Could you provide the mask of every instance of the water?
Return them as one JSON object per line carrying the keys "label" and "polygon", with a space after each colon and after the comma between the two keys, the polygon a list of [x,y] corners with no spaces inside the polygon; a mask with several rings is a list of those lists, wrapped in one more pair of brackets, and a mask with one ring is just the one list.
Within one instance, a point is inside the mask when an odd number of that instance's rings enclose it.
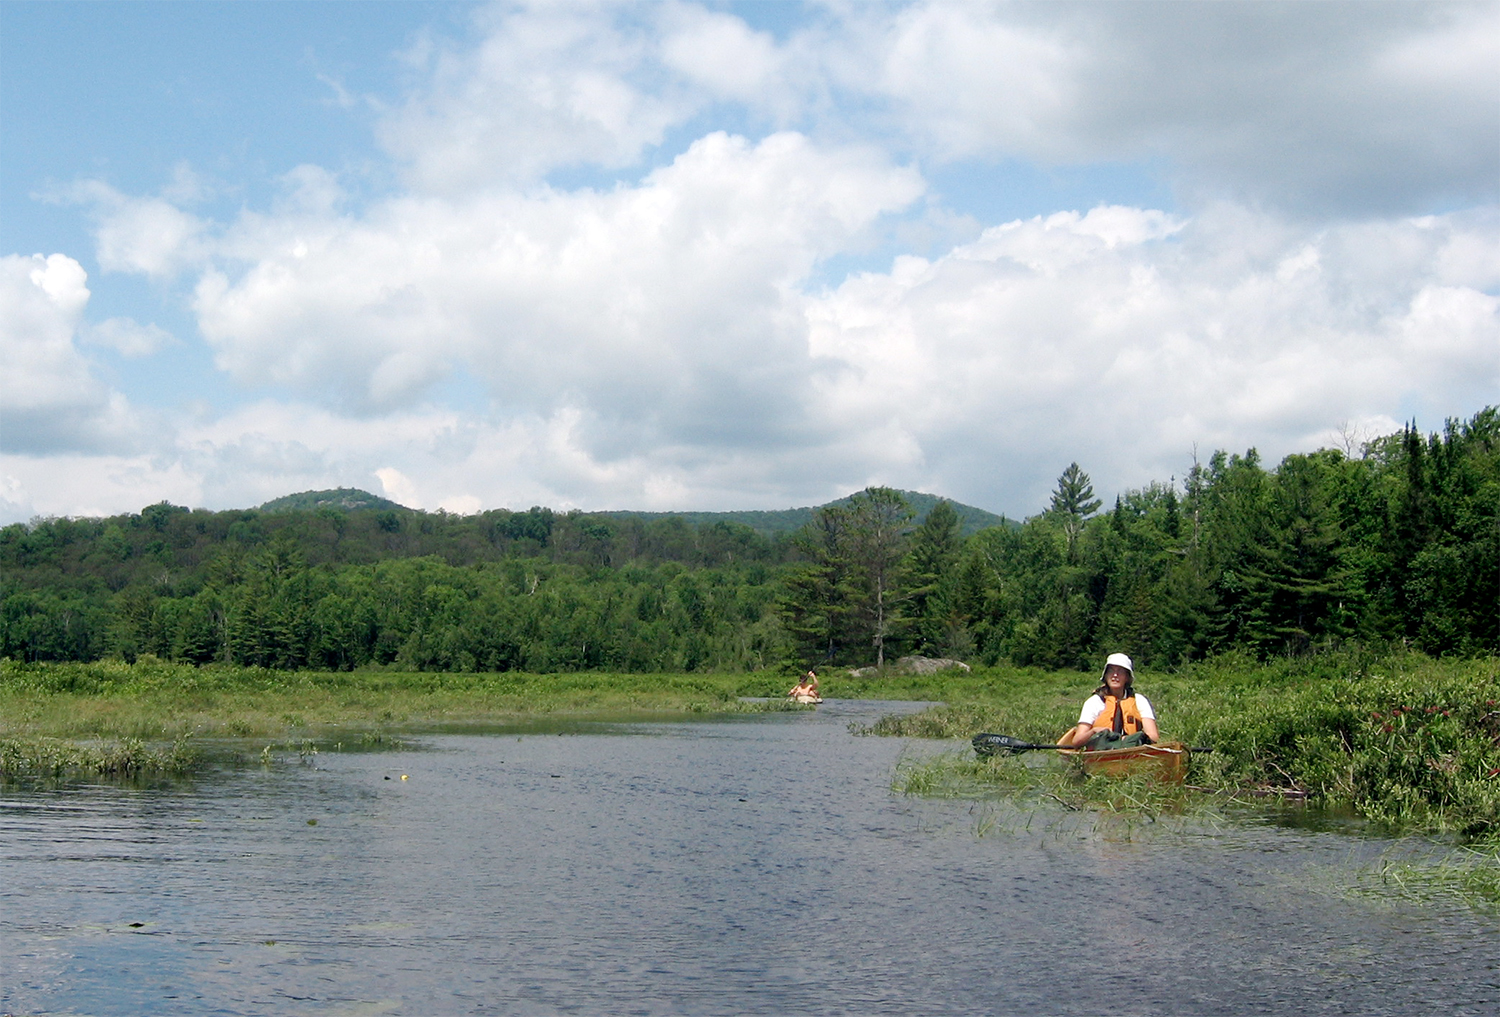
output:
{"label": "water", "polygon": [[931,751],[931,744],[850,735],[846,726],[900,705],[828,702],[815,713],[601,727],[568,733],[432,735],[417,752],[325,754],[154,789],[102,787],[0,792],[0,1012],[92,1014],[949,1014],[953,1013],[1124,1014],[1492,1014],[1500,1010],[1500,918],[1461,907],[1419,906],[1358,891],[1389,842],[1262,822],[1101,825],[1078,813],[893,796],[889,777],[902,751]]}

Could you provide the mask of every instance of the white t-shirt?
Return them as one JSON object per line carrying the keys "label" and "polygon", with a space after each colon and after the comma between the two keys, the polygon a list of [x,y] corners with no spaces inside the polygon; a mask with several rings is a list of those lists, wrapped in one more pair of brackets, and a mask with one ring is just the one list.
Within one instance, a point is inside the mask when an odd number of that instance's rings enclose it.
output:
{"label": "white t-shirt", "polygon": [[[1090,697],[1084,705],[1079,718],[1079,723],[1093,725],[1104,708],[1104,700],[1096,694]],[[1155,719],[1153,710],[1148,700],[1144,695],[1137,693],[1134,697],[1136,704],[1137,710],[1143,719]]]}

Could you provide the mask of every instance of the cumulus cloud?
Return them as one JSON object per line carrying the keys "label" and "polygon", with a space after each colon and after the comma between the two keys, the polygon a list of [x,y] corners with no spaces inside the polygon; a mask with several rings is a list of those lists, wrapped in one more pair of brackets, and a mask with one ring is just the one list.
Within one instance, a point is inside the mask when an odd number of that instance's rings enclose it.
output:
{"label": "cumulus cloud", "polygon": [[[791,294],[777,312],[782,338],[762,353],[798,383],[795,408],[767,391],[749,395],[743,412],[760,418],[755,439],[709,404],[722,392],[717,374],[681,370],[693,344],[636,344],[621,358],[576,333],[558,338],[582,360],[591,349],[616,372],[630,356],[638,360],[614,387],[571,364],[551,377],[528,377],[539,389],[530,402],[477,413],[426,404],[365,416],[304,402],[261,401],[215,419],[181,422],[173,445],[147,455],[60,459],[40,481],[40,460],[5,459],[12,501],[56,512],[53,499],[85,488],[76,471],[96,477],[85,503],[123,499],[111,509],[138,508],[150,477],[199,504],[252,505],[292,490],[338,486],[370,487],[413,507],[466,512],[489,506],[720,508],[814,503],[875,482],[936,491],[1020,516],[1038,510],[1060,468],[1076,458],[1105,494],[1186,470],[1192,451],[1257,446],[1269,457],[1394,430],[1409,407],[1426,407],[1428,427],[1456,405],[1483,406],[1500,384],[1500,301],[1494,211],[1311,229],[1298,222],[1225,204],[1188,218],[1140,208],[1103,207],[1002,224],[937,259],[899,257],[888,271],[858,274],[824,294]],[[646,436],[621,399],[656,374],[691,408]],[[755,365],[753,343],[735,355]]]}
{"label": "cumulus cloud", "polygon": [[76,202],[90,205],[96,221],[96,253],[100,266],[106,271],[133,272],[161,279],[170,279],[186,268],[201,262],[205,249],[207,222],[184,211],[165,198],[128,196],[99,181],[85,181],[72,189],[71,198]]}
{"label": "cumulus cloud", "polygon": [[86,273],[76,260],[62,254],[0,257],[0,431],[0,442],[7,451],[38,455],[67,451],[130,447],[138,437],[139,423],[124,396],[95,379],[90,365],[73,342],[90,295]]}
{"label": "cumulus cloud", "polygon": [[126,358],[140,358],[155,353],[172,341],[172,335],[154,324],[142,324],[129,317],[114,317],[94,325],[87,325],[82,328],[80,338],[89,344],[110,348]]}
{"label": "cumulus cloud", "polygon": [[[1005,224],[935,261],[899,258],[892,271],[854,277],[809,309],[812,351],[848,366],[823,388],[821,401],[839,420],[863,422],[871,436],[864,458],[874,470],[889,447],[914,450],[902,474],[1008,506],[1039,504],[1050,479],[1031,463],[1081,461],[1107,491],[1182,470],[1189,449],[1259,445],[1273,456],[1326,443],[1340,420],[1387,427],[1386,407],[1481,405],[1500,389],[1500,303],[1492,294],[1500,280],[1492,238],[1500,222],[1492,212],[1342,226],[1315,231],[1234,206],[1220,206],[1184,222],[1145,209],[1105,208]],[[1007,476],[1025,479],[1021,498],[1007,492]]]}
{"label": "cumulus cloud", "polygon": [[899,132],[939,159],[1031,157],[1056,164],[1164,159],[1185,191],[1268,203],[1305,214],[1425,211],[1434,202],[1494,201],[1500,176],[1500,128],[1494,97],[1500,93],[1500,13],[1493,4],[1091,4],[993,5],[932,2],[899,9],[853,8],[860,30],[843,34],[847,54],[829,72],[846,89],[884,98]]}
{"label": "cumulus cloud", "polygon": [[499,5],[478,16],[478,44],[428,41],[417,63],[428,77],[383,123],[381,136],[419,190],[446,193],[537,181],[559,167],[624,168],[717,102],[816,136],[862,133],[929,161],[1032,159],[1059,165],[1158,160],[1186,192],[1266,203],[1301,213],[1423,212],[1433,203],[1495,200],[1500,172],[1500,128],[1493,98],[1500,93],[1500,15],[1493,4],[1004,4],[930,2],[901,5],[832,6],[779,40],[727,13],[679,3],[642,8],[580,5]]}
{"label": "cumulus cloud", "polygon": [[[874,482],[939,491],[1017,515],[1037,510],[1059,469],[1077,458],[1104,493],[1183,471],[1192,448],[1259,446],[1270,456],[1393,428],[1412,412],[1435,418],[1492,402],[1497,386],[1497,116],[1496,8],[1492,5],[827,5],[778,38],[718,9],[667,2],[653,6],[501,4],[476,13],[472,41],[424,37],[407,55],[413,86],[380,120],[378,138],[404,176],[397,192],[356,200],[333,170],[305,164],[287,172],[271,205],[218,224],[184,210],[212,190],[184,164],[160,196],[132,197],[91,181],[71,192],[96,214],[99,267],[182,286],[217,364],[255,401],[187,419],[143,446],[131,407],[98,380],[76,342],[142,357],[176,340],[124,316],[85,326],[86,276],[71,257],[5,259],[0,279],[6,355],[2,512],[135,508],[163,497],[218,506],[255,504],[293,489],[372,486],[413,507],[727,508],[815,503]],[[973,169],[1012,158],[1062,164],[1154,160],[1180,184],[1180,209],[1100,205],[989,226],[935,257],[897,256],[879,270],[840,278],[827,269],[904,216],[935,215],[920,167],[948,160]],[[442,405],[444,384],[459,375],[477,383],[466,409]],[[619,175],[606,187],[563,184],[578,169]]]}
{"label": "cumulus cloud", "polygon": [[361,219],[254,218],[231,231],[226,243],[255,262],[236,279],[218,269],[203,274],[194,298],[202,330],[224,368],[246,382],[295,386],[367,413],[412,404],[459,363],[486,381],[504,409],[548,413],[577,393],[610,422],[598,440],[617,443],[629,439],[622,427],[674,440],[714,419],[716,429],[754,443],[774,422],[763,419],[769,405],[794,415],[798,386],[796,311],[798,287],[819,260],[841,250],[884,213],[902,208],[922,192],[920,176],[865,149],[826,149],[797,134],[775,134],[759,143],[715,132],[636,186],[597,191],[486,194],[459,200],[405,197],[386,203]]}
{"label": "cumulus cloud", "polygon": [[698,102],[662,76],[646,26],[631,23],[629,8],[570,4],[503,5],[482,10],[477,16],[482,41],[470,48],[427,39],[408,56],[424,76],[424,83],[381,124],[380,136],[387,149],[408,167],[410,183],[422,191],[450,193],[496,184],[528,183],[559,167],[587,164],[615,168],[633,164],[645,147],[660,143],[666,131],[689,116]]}

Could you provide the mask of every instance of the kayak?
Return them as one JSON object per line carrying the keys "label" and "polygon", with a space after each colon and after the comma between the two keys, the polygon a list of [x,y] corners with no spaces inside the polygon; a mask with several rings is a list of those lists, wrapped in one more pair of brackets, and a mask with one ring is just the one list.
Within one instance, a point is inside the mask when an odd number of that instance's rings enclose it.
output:
{"label": "kayak", "polygon": [[1183,783],[1191,752],[1188,747],[1178,742],[1163,742],[1150,745],[1101,750],[1060,749],[1058,754],[1077,759],[1086,773],[1121,776],[1147,772],[1171,783]]}
{"label": "kayak", "polygon": [[820,704],[824,701],[821,697],[805,695],[789,697],[791,701],[799,704],[810,705]]}
{"label": "kayak", "polygon": [[1033,743],[1001,734],[980,733],[971,740],[976,754],[986,757],[1038,750],[1052,750],[1063,756],[1075,759],[1086,773],[1120,776],[1138,773],[1150,774],[1173,783],[1183,783],[1192,750],[1181,742],[1168,742],[1100,750],[1092,750],[1064,747],[1056,743]]}

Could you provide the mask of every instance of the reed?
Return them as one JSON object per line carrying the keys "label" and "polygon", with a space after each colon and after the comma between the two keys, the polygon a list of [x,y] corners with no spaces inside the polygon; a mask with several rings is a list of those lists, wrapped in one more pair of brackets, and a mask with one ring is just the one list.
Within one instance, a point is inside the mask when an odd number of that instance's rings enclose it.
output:
{"label": "reed", "polygon": [[809,709],[782,700],[788,683],[778,675],[572,673],[544,675],[513,673],[460,674],[374,670],[357,672],[285,672],[257,668],[201,667],[163,662],[147,656],[130,665],[120,662],[29,664],[0,660],[0,743],[6,746],[2,774],[71,772],[105,774],[128,771],[138,757],[141,769],[167,771],[192,765],[189,757],[172,754],[170,747],[185,740],[250,739],[273,744],[294,744],[308,738],[318,743],[359,745],[362,739],[466,725],[498,725],[540,718],[630,717],[732,713]]}
{"label": "reed", "polygon": [[129,780],[145,777],[182,775],[192,770],[201,758],[188,739],[180,738],[168,745],[148,745],[138,739],[126,739],[118,742],[82,743],[62,739],[42,738],[0,738],[0,778],[8,779],[23,776],[51,778],[79,775]]}
{"label": "reed", "polygon": [[[1378,657],[1352,651],[1262,664],[1242,657],[1223,657],[1166,674],[1141,674],[1137,683],[1157,708],[1165,737],[1215,749],[1194,756],[1188,784],[1226,799],[1283,795],[1330,807],[1347,808],[1391,831],[1443,831],[1478,840],[1500,839],[1500,660],[1436,660],[1411,652]],[[946,678],[943,704],[914,715],[884,718],[869,728],[871,734],[931,738],[967,738],[984,729],[1039,742],[1053,742],[1076,718],[1077,707],[1094,685],[1094,676],[1013,672]],[[958,767],[945,787],[969,780],[1009,787],[1030,771],[1001,766],[986,772],[935,761],[932,765]],[[934,774],[920,779],[943,785]]]}
{"label": "reed", "polygon": [[1437,858],[1425,860],[1384,860],[1374,874],[1382,893],[1423,904],[1454,900],[1472,906],[1500,908],[1500,845],[1478,846],[1470,845],[1456,848]]}

